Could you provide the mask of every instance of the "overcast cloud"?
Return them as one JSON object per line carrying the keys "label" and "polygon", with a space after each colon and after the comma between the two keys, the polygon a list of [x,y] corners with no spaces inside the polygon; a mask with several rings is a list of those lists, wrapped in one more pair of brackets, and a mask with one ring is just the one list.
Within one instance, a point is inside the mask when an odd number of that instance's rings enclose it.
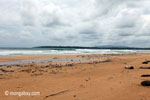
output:
{"label": "overcast cloud", "polygon": [[112,45],[129,46],[146,47],[150,47],[150,0],[0,0],[0,47],[24,47],[28,47],[46,45],[55,45],[88,46]]}

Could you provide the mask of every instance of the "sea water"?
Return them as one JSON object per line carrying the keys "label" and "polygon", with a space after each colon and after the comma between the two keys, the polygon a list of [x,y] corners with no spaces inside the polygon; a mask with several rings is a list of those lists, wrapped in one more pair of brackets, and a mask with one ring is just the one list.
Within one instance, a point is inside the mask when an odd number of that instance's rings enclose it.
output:
{"label": "sea water", "polygon": [[133,53],[146,53],[150,52],[150,50],[139,50],[123,49],[77,49],[71,48],[73,49],[69,48],[0,48],[0,56],[17,56],[32,55],[60,55],[75,54],[118,54]]}

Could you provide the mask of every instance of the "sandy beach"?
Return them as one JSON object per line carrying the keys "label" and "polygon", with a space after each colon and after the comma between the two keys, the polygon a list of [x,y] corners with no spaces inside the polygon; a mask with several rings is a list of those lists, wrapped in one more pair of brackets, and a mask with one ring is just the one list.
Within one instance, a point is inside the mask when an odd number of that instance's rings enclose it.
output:
{"label": "sandy beach", "polygon": [[[26,56],[4,57],[0,57],[0,63],[6,63],[14,61],[18,61],[18,64],[10,65],[0,65],[0,100],[150,100],[150,91],[149,87],[141,86],[141,82],[145,80],[150,80],[150,77],[141,77],[141,75],[150,74],[150,69],[140,69],[140,67],[150,67],[150,63],[148,64],[141,64],[145,59],[150,60],[150,53],[140,53],[138,54],[122,54],[88,55],[56,55],[34,56]],[[19,60],[33,60],[32,64],[27,62],[24,64],[19,64]],[[45,62],[34,62],[35,59],[52,59]],[[134,66],[134,69],[125,69],[125,65],[130,65]]]}

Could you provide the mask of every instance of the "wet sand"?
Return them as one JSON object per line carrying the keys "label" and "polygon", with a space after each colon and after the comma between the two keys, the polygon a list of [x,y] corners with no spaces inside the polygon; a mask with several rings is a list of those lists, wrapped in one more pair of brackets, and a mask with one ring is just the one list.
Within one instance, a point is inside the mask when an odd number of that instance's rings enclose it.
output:
{"label": "wet sand", "polygon": [[[150,74],[150,69],[140,69],[141,66],[146,67],[150,67],[150,63],[148,64],[141,64],[145,59],[150,60],[150,53],[142,53],[140,54],[124,54],[102,55],[61,55],[33,56],[29,56],[7,57],[0,57],[0,100],[114,100],[150,100],[150,88],[148,87],[141,86],[141,82],[144,80],[150,80],[150,77],[141,77],[141,75]],[[40,95],[24,95],[20,96],[16,95],[9,95],[10,92],[40,92]],[[17,61],[21,61],[23,60],[32,60],[32,63],[23,63],[7,64],[8,62]],[[134,69],[127,69],[123,68],[127,65],[131,65],[134,66]],[[39,59],[46,59],[46,62],[42,61],[35,62],[33,61]],[[8,95],[7,95],[5,91],[9,91]],[[54,59],[49,61],[48,59]]]}

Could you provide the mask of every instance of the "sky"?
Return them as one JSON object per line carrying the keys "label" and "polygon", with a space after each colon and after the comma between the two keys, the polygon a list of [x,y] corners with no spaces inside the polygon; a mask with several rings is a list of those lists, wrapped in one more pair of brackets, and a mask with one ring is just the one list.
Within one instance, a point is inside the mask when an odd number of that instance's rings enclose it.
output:
{"label": "sky", "polygon": [[41,45],[48,46],[91,46],[112,45],[119,46],[150,47],[150,0],[0,0],[0,47],[26,47],[43,46]]}

